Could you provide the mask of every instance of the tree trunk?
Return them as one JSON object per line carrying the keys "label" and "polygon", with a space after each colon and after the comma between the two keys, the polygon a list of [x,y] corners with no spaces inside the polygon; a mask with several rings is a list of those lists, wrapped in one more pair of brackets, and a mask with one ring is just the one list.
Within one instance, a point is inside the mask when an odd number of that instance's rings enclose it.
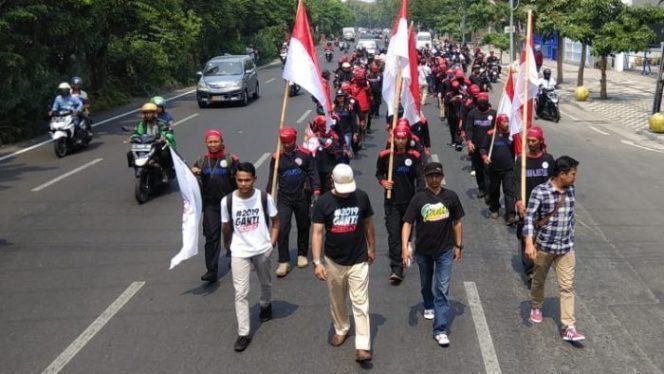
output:
{"label": "tree trunk", "polygon": [[564,37],[559,33],[558,32],[557,51],[557,83],[562,84],[563,82],[563,73],[564,51]]}
{"label": "tree trunk", "polygon": [[584,78],[584,70],[586,62],[586,52],[587,48],[586,44],[582,44],[581,59],[579,65],[577,81],[577,86],[583,86]]}
{"label": "tree trunk", "polygon": [[607,56],[605,55],[601,57],[600,65],[601,71],[601,77],[600,82],[601,86],[600,91],[600,99],[608,99],[606,83]]}

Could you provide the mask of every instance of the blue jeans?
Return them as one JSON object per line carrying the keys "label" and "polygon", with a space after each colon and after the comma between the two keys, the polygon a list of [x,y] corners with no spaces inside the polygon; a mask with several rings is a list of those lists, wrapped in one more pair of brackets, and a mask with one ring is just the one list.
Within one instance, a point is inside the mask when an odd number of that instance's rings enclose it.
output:
{"label": "blue jeans", "polygon": [[450,248],[436,255],[414,255],[419,269],[421,284],[421,292],[425,309],[434,309],[435,315],[433,323],[433,336],[440,334],[447,334],[447,328],[448,314],[450,310],[449,296],[449,288],[452,270],[454,248]]}

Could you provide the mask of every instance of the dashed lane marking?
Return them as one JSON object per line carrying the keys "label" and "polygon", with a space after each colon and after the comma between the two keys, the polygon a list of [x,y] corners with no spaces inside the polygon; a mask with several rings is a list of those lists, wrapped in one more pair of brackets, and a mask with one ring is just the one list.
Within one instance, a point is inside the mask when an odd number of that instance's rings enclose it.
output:
{"label": "dashed lane marking", "polygon": [[310,109],[308,110],[302,114],[302,116],[295,122],[298,124],[302,123],[310,114],[313,111]]}
{"label": "dashed lane marking", "polygon": [[195,113],[193,114],[188,116],[172,124],[174,125],[171,126],[175,127],[187,121],[200,115],[199,113]]}
{"label": "dashed lane marking", "polygon": [[136,281],[129,285],[127,289],[90,325],[41,373],[44,374],[55,374],[60,372],[74,357],[110,320],[146,283],[143,281]]}
{"label": "dashed lane marking", "polygon": [[589,128],[594,131],[606,136],[612,135],[611,134],[599,129],[594,126],[590,125]]}
{"label": "dashed lane marking", "polygon": [[271,154],[271,153],[267,152],[269,153],[265,153],[255,162],[254,167],[257,169],[266,161]]}
{"label": "dashed lane marking", "polygon": [[621,140],[621,143],[628,145],[645,150],[658,153],[664,153],[664,150],[660,150],[647,147],[637,144],[632,141],[628,140]]}
{"label": "dashed lane marking", "polygon": [[502,374],[495,350],[490,332],[476,285],[474,282],[464,282],[464,285],[466,293],[479,342],[485,368],[487,374]]}
{"label": "dashed lane marking", "polygon": [[42,190],[68,177],[89,167],[102,161],[102,158],[97,158],[66,173],[30,190],[33,192],[37,192]]}
{"label": "dashed lane marking", "polygon": [[271,78],[264,82],[266,84],[270,83],[276,80],[276,78]]}

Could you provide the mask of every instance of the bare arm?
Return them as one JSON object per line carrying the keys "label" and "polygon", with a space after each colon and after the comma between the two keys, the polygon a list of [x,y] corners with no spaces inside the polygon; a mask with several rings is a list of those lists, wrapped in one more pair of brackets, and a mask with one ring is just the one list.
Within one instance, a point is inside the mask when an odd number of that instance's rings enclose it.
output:
{"label": "bare arm", "polygon": [[463,245],[463,232],[462,223],[461,219],[454,221],[453,226],[454,238],[455,242],[454,253],[453,258],[454,256],[454,262],[458,262],[463,258],[462,250],[456,245]]}
{"label": "bare arm", "polygon": [[402,227],[401,234],[401,241],[402,245],[401,254],[403,265],[407,266],[410,259],[411,254],[409,253],[408,246],[408,242],[409,242],[412,230],[412,224],[408,222],[404,222]]}
{"label": "bare arm", "polygon": [[317,279],[324,281],[327,279],[325,267],[316,265],[315,264],[320,262],[322,257],[322,248],[323,240],[324,224],[320,223],[314,223],[313,225],[311,247],[312,245],[312,256],[314,263],[314,274]]}
{"label": "bare arm", "polygon": [[273,217],[271,217],[270,239],[273,248],[277,245],[278,235],[279,237],[280,220],[277,214]]}
{"label": "bare arm", "polygon": [[232,230],[230,221],[222,224],[222,230],[224,243],[224,247],[228,250],[230,251],[232,236]]}
{"label": "bare arm", "polygon": [[371,217],[369,217],[364,220],[365,232],[367,242],[368,254],[368,260],[369,264],[372,264],[375,258],[375,229],[373,221]]}

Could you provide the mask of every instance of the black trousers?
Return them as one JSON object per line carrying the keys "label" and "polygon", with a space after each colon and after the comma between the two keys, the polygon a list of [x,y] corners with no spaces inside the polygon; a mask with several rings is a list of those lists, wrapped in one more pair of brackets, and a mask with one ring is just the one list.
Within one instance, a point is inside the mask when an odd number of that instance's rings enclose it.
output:
{"label": "black trousers", "polygon": [[459,132],[459,118],[454,117],[450,117],[449,114],[447,120],[448,124],[451,138],[451,143],[454,145],[461,143],[460,141]]}
{"label": "black trousers", "polygon": [[380,109],[382,98],[382,93],[380,92],[373,92],[373,99],[371,107],[371,115],[379,115],[380,113]]}
{"label": "black trousers", "polygon": [[297,242],[298,256],[308,256],[310,221],[310,199],[308,198],[292,202],[282,201],[286,199],[279,198],[277,203],[278,213],[280,221],[280,228],[278,242],[279,262],[290,262],[289,238],[291,227],[291,218],[294,213],[297,229]]}
{"label": "black trousers", "polygon": [[321,185],[321,195],[326,192],[330,191],[332,189],[332,185],[331,172],[329,173],[323,173],[319,172],[319,178]]}
{"label": "black trousers", "polygon": [[525,254],[525,244],[523,234],[524,223],[523,219],[518,222],[517,226],[516,235],[518,239],[520,248],[520,256],[524,272],[527,277],[532,278],[534,271],[534,263],[527,258]]}
{"label": "black trousers", "polygon": [[203,231],[205,238],[205,259],[208,272],[218,273],[218,265],[221,247],[221,212],[220,201],[210,201],[206,200],[203,204]]}
{"label": "black trousers", "polygon": [[515,204],[516,200],[516,193],[517,184],[515,170],[497,171],[489,170],[489,189],[489,210],[492,212],[498,212],[500,208],[500,190],[501,184],[503,190],[505,209],[505,217],[508,218],[516,214]]}
{"label": "black trousers", "polygon": [[406,212],[407,204],[392,205],[386,203],[384,206],[385,223],[388,235],[388,248],[391,270],[399,275],[402,275],[403,269],[401,254],[401,231],[403,224],[403,218]]}
{"label": "black trousers", "polygon": [[479,149],[476,148],[475,152],[470,154],[473,168],[475,171],[475,176],[477,185],[480,191],[487,192],[490,184],[488,173],[485,165],[480,154]]}

